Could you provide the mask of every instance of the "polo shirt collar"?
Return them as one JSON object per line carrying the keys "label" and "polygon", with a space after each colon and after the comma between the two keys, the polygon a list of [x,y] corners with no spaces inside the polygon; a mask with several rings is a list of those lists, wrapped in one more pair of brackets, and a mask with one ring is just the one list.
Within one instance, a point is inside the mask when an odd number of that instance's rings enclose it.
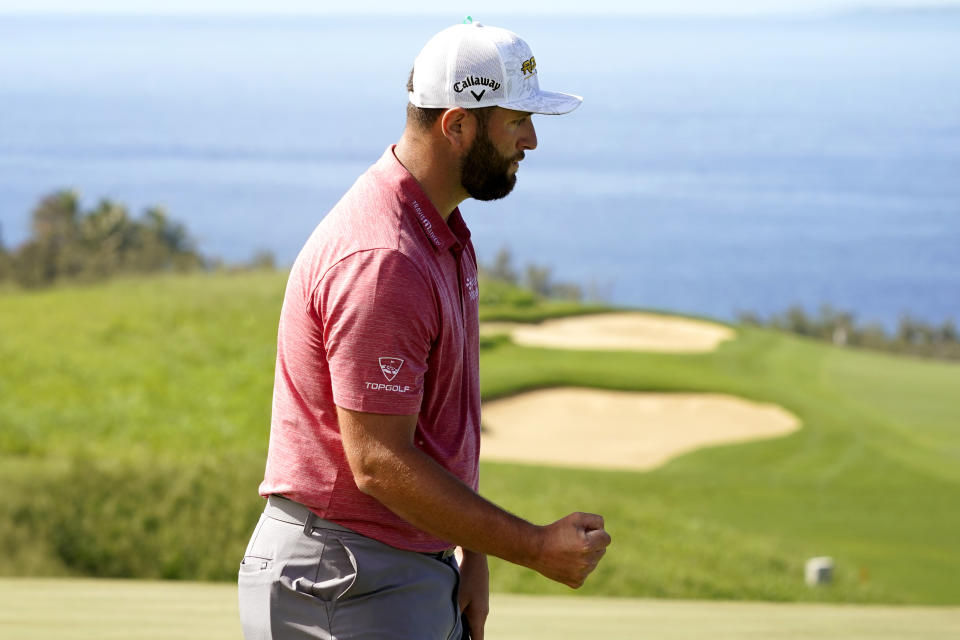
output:
{"label": "polo shirt collar", "polygon": [[419,183],[397,159],[394,150],[396,145],[391,145],[376,164],[376,168],[384,174],[386,178],[396,185],[396,196],[418,223],[428,241],[437,253],[445,252],[451,249],[460,250],[470,238],[470,233],[457,207],[445,221],[423,191]]}
{"label": "polo shirt collar", "polygon": [[466,224],[458,207],[457,207],[447,219],[447,224],[449,228],[453,233],[456,238],[459,248],[466,246],[471,236],[470,231]]}

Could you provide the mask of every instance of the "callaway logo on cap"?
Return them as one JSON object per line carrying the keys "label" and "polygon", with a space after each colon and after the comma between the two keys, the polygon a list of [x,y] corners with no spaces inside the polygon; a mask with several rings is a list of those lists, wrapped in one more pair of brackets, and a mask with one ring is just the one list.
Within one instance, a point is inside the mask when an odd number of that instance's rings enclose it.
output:
{"label": "callaway logo on cap", "polygon": [[413,91],[409,93],[409,101],[416,106],[426,108],[476,108],[494,106],[541,114],[563,114],[571,111],[581,104],[583,98],[571,94],[543,91],[539,87],[536,60],[527,44],[515,34],[507,30],[478,23],[456,25],[443,30],[428,41],[415,60],[413,75]]}

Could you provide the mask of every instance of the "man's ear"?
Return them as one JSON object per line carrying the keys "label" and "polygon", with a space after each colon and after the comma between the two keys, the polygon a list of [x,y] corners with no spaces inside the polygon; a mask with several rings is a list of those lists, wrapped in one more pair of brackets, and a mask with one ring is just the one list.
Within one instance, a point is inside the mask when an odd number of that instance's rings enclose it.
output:
{"label": "man's ear", "polygon": [[476,118],[461,106],[445,110],[440,119],[441,132],[453,149],[458,152],[467,150],[472,143],[476,132]]}

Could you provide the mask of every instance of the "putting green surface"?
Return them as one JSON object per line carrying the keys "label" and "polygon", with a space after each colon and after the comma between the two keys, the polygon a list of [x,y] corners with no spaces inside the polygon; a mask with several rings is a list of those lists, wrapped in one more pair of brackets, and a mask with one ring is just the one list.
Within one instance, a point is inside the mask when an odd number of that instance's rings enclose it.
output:
{"label": "putting green surface", "polygon": [[[960,608],[784,604],[526,596],[494,594],[486,637],[497,640],[600,638],[609,639],[657,638],[661,640],[700,639],[768,639],[789,640],[805,638],[856,640],[899,639],[945,640],[960,637]],[[0,638],[22,640],[194,640],[241,640],[237,614],[235,585],[229,584],[97,580],[0,579]]]}

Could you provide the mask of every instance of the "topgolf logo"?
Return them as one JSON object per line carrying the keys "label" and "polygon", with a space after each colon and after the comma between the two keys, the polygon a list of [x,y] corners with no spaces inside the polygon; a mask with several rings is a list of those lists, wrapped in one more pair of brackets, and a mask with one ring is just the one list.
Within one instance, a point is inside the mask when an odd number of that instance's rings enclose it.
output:
{"label": "topgolf logo", "polygon": [[404,362],[403,359],[392,357],[380,357],[379,360],[380,369],[387,381],[393,381],[393,380],[399,372]]}

